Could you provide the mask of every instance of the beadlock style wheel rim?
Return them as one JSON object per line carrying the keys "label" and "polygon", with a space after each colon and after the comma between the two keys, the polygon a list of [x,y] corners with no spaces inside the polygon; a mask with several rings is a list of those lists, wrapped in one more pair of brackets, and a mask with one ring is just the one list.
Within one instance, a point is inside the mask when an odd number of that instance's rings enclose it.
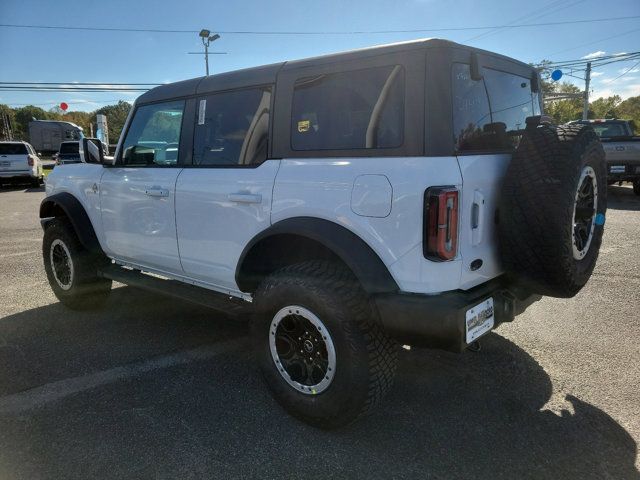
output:
{"label": "beadlock style wheel rim", "polygon": [[52,272],[55,280],[59,287],[65,291],[70,289],[73,281],[74,269],[70,253],[66,245],[59,239],[55,239],[50,246],[50,260]]}
{"label": "beadlock style wheel rim", "polygon": [[583,259],[588,252],[592,241],[596,225],[596,218],[598,202],[598,192],[596,174],[592,167],[588,166],[583,168],[579,181],[575,197],[572,227],[572,247],[574,259],[579,260]]}
{"label": "beadlock style wheel rim", "polygon": [[283,308],[277,312],[270,323],[269,338],[270,351],[276,368],[287,383],[299,392],[310,395],[319,394],[328,388],[334,378],[336,369],[336,357],[334,344],[328,330],[317,316],[304,307],[292,305]]}

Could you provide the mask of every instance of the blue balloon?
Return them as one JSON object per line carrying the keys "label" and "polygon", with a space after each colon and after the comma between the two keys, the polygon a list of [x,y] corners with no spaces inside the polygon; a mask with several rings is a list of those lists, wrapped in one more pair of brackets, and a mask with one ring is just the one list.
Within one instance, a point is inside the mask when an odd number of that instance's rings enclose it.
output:
{"label": "blue balloon", "polygon": [[551,76],[552,80],[557,81],[561,79],[563,75],[563,73],[561,70],[557,69],[551,73]]}

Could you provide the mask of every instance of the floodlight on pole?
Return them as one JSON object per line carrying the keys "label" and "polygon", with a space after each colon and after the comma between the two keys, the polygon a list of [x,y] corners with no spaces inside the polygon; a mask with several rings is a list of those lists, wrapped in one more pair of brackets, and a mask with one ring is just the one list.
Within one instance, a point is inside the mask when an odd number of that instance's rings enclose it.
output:
{"label": "floodlight on pole", "polygon": [[205,49],[204,56],[205,54],[205,59],[206,75],[209,76],[209,67],[208,58],[209,54],[208,49],[210,43],[220,38],[220,34],[213,34],[212,36],[210,31],[206,29],[202,29],[199,33],[199,36],[201,39]]}

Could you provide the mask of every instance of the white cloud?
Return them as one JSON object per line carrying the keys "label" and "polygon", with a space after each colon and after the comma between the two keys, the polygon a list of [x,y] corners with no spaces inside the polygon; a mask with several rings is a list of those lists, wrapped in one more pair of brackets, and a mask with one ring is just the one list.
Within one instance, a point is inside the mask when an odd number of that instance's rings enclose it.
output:
{"label": "white cloud", "polygon": [[609,97],[615,95],[619,95],[623,100],[633,96],[637,96],[640,95],[640,83],[628,83],[618,86],[615,82],[598,87],[596,86],[590,94],[590,99],[593,100],[602,97]]}
{"label": "white cloud", "polygon": [[618,73],[622,74],[629,73],[636,73],[640,72],[640,68],[636,67],[629,70],[628,67],[627,68],[623,68],[618,70]]}
{"label": "white cloud", "polygon": [[628,53],[626,52],[621,52],[612,54],[614,56],[620,56],[625,55]]}
{"label": "white cloud", "polygon": [[588,54],[580,58],[585,59],[592,59],[600,57],[605,55],[607,53],[604,51],[597,51]]}
{"label": "white cloud", "polygon": [[604,72],[594,71],[591,72],[591,77],[598,77],[604,75]]}

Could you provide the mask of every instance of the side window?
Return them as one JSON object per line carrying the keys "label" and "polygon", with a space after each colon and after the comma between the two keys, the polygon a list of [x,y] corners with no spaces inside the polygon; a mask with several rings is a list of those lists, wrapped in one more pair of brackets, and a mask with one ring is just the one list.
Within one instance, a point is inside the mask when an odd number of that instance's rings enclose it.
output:
{"label": "side window", "polygon": [[195,165],[248,165],[262,163],[267,157],[268,148],[269,118],[271,98],[271,87],[264,87],[213,94],[198,100],[198,109],[194,135],[193,161]]}
{"label": "side window", "polygon": [[313,150],[331,150],[399,147],[403,144],[404,130],[404,70],[400,65],[388,66],[301,78],[296,81],[293,94],[291,128],[291,148],[298,151]]}
{"label": "side window", "polygon": [[499,134],[499,147],[505,149],[516,148],[520,138],[520,131],[526,127],[525,119],[535,114],[533,98],[530,79],[512,74],[491,69],[483,68],[483,74],[490,101],[493,125]]}
{"label": "side window", "polygon": [[483,80],[472,80],[469,64],[454,63],[452,69],[453,118],[454,142],[456,151],[478,151],[495,149],[491,131],[491,116],[487,92]]}
{"label": "side window", "polygon": [[185,101],[173,101],[142,106],[137,108],[123,144],[122,163],[127,166],[143,167],[148,166],[176,166],[178,158],[180,135]]}

